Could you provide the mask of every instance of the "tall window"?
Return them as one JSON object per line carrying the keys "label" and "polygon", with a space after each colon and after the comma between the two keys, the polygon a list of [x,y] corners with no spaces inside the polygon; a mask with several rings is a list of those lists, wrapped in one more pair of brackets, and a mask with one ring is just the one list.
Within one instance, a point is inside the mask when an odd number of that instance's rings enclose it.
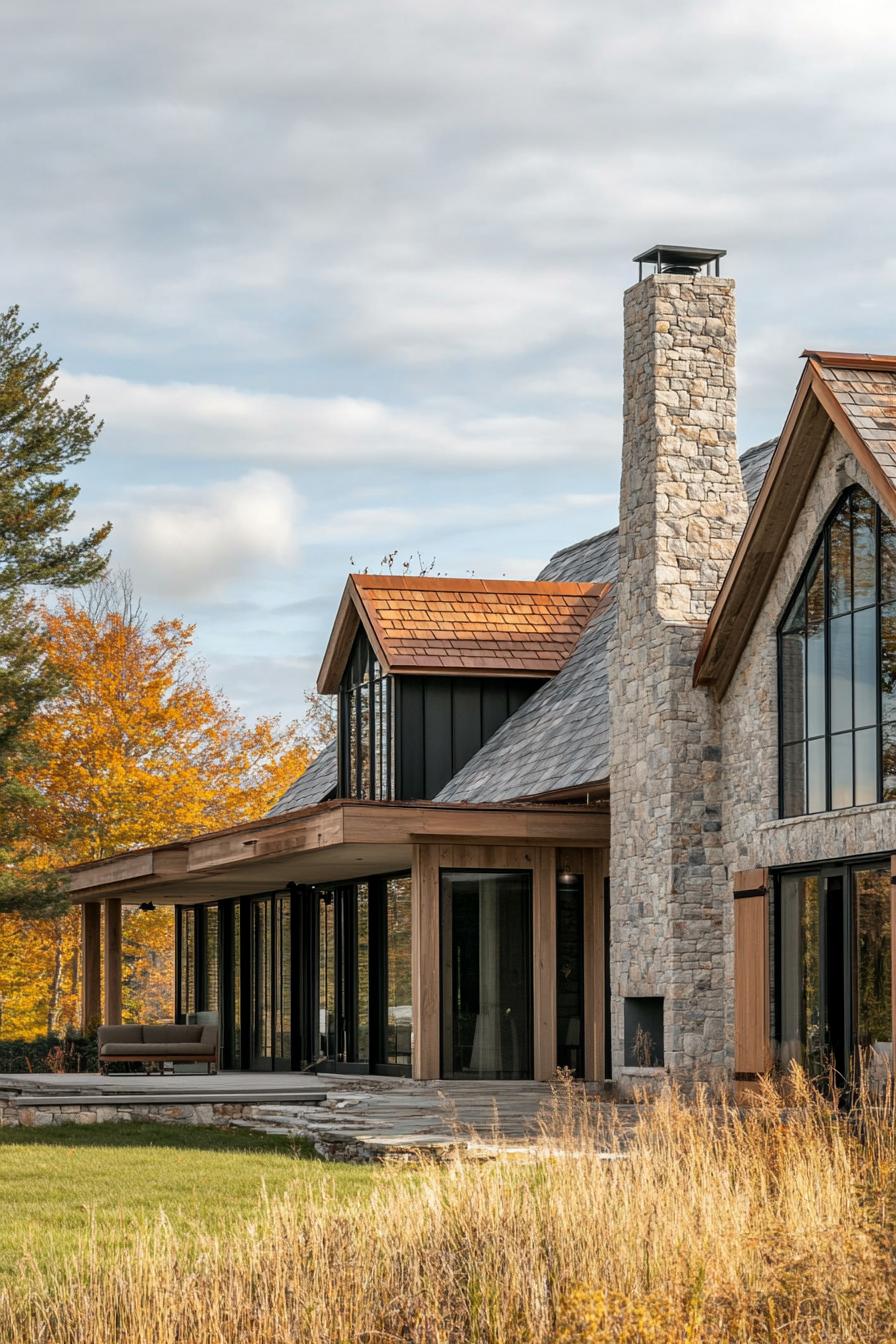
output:
{"label": "tall window", "polygon": [[842,496],[827,523],[779,629],[780,721],[780,809],[785,817],[896,798],[896,526],[861,488],[853,487]]}
{"label": "tall window", "polygon": [[340,764],[341,775],[340,790],[341,796],[368,799],[388,799],[394,796],[393,686],[391,678],[384,673],[366,636],[359,632],[341,684],[339,702]]}

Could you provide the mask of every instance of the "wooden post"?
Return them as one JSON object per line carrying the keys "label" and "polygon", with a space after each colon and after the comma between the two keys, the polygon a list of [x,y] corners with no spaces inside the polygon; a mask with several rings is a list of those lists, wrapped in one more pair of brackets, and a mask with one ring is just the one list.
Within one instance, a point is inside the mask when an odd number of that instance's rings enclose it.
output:
{"label": "wooden post", "polygon": [[122,1015],[122,910],[120,898],[107,898],[104,904],[105,918],[104,958],[105,1020],[106,1025],[116,1025],[121,1023]]}
{"label": "wooden post", "polygon": [[556,1067],[557,1041],[556,964],[556,850],[543,846],[534,851],[533,866],[533,969],[534,1079],[547,1082],[553,1077]]}
{"label": "wooden post", "polygon": [[412,1076],[416,1079],[437,1079],[440,1075],[440,935],[439,850],[436,844],[416,844],[413,851],[412,870],[412,1020],[413,1034],[412,1057]]}
{"label": "wooden post", "polygon": [[83,902],[81,909],[81,1029],[84,1036],[92,1033],[101,1022],[101,902]]}

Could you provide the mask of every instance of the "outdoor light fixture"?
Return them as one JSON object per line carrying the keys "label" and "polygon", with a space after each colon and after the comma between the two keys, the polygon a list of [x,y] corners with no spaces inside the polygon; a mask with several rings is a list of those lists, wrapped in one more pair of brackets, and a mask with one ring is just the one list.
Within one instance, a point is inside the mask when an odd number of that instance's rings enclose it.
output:
{"label": "outdoor light fixture", "polygon": [[144,902],[139,905],[139,910],[146,913],[153,912],[156,908],[153,902]]}
{"label": "outdoor light fixture", "polygon": [[560,872],[558,879],[559,883],[565,885],[574,885],[577,881],[577,875],[572,872],[568,865],[564,865]]}

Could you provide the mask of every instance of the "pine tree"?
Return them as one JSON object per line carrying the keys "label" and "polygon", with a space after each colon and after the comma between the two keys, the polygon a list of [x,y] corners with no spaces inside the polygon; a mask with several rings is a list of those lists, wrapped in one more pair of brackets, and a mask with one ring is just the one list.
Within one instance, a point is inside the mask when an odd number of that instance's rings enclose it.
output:
{"label": "pine tree", "polygon": [[34,763],[30,725],[41,705],[59,690],[58,674],[47,663],[31,600],[35,589],[77,587],[100,576],[108,560],[100,549],[111,527],[107,524],[76,540],[68,535],[79,487],[64,478],[65,472],[85,459],[103,426],[90,411],[87,398],[72,407],[63,406],[55,397],[60,361],[51,359],[34,337],[37,327],[24,325],[15,306],[0,315],[0,911],[13,910],[32,915],[57,912],[67,907],[60,880],[49,874],[29,873],[20,866],[21,847],[35,804],[35,792],[21,781]]}

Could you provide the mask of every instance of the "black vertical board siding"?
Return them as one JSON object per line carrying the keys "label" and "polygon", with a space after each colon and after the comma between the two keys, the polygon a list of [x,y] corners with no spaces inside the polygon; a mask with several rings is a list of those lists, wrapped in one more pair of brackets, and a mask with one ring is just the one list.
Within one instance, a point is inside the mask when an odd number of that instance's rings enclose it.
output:
{"label": "black vertical board siding", "polygon": [[397,786],[397,796],[402,799],[425,799],[424,748],[425,735],[424,726],[423,683],[421,678],[395,678],[401,688],[396,705],[396,739],[400,770]]}
{"label": "black vertical board siding", "polygon": [[398,771],[396,797],[403,800],[431,799],[543,682],[531,679],[465,678],[396,676],[394,680]]}
{"label": "black vertical board siding", "polygon": [[491,737],[509,716],[507,682],[493,680],[480,683],[482,703],[481,715],[482,737],[481,745]]}
{"label": "black vertical board siding", "polygon": [[438,677],[425,679],[424,684],[424,797],[432,799],[452,776],[453,709],[451,679]]}
{"label": "black vertical board siding", "polygon": [[455,774],[479,749],[483,743],[482,718],[483,693],[481,683],[474,681],[455,679],[451,683],[453,704],[452,725],[452,750],[451,775]]}

